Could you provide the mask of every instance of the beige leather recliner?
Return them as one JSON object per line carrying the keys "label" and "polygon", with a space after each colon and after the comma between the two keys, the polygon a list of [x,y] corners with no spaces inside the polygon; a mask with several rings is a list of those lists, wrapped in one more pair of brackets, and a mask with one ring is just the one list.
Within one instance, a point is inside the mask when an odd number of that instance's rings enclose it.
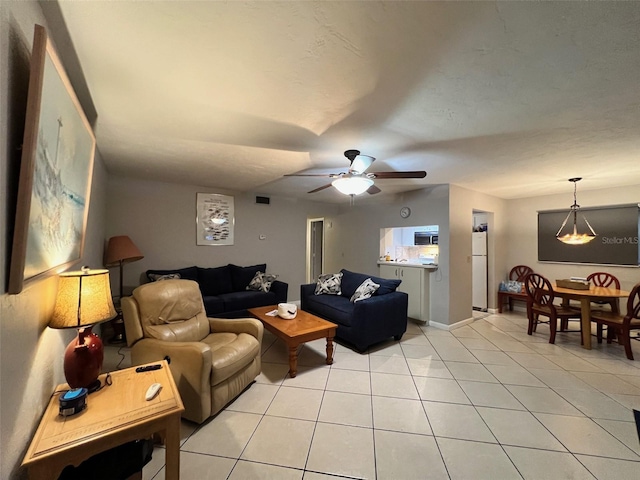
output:
{"label": "beige leather recliner", "polygon": [[181,279],[160,281],[142,285],[135,289],[131,297],[124,297],[121,302],[128,344],[131,348],[131,363],[136,365],[157,361],[169,356],[171,361],[170,368],[185,407],[183,418],[200,423],[218,412],[228,403],[242,392],[261,373],[261,346],[263,334],[262,322],[250,318],[229,320],[225,319],[207,318],[198,284],[194,281]]}

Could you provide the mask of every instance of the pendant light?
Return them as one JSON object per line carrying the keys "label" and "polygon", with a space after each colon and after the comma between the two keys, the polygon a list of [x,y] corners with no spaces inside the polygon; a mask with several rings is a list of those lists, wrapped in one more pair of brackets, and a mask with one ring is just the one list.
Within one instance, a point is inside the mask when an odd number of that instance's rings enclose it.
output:
{"label": "pendant light", "polygon": [[[574,202],[571,206],[568,214],[557,233],[556,234],[556,238],[563,243],[570,245],[582,245],[588,243],[596,237],[596,233],[595,232],[585,217],[582,216],[591,233],[578,233],[577,228],[577,215],[580,207],[577,203],[576,195],[577,189],[577,182],[581,180],[581,176],[567,180],[574,184]],[[573,216],[573,228],[572,232],[561,235],[562,230],[563,230],[570,216]]]}

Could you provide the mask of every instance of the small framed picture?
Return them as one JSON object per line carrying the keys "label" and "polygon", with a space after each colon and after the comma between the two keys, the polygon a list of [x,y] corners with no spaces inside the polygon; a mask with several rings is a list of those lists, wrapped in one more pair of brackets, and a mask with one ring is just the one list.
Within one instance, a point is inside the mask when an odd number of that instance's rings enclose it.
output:
{"label": "small framed picture", "polygon": [[225,195],[217,194],[197,193],[196,231],[197,245],[234,245],[234,197]]}

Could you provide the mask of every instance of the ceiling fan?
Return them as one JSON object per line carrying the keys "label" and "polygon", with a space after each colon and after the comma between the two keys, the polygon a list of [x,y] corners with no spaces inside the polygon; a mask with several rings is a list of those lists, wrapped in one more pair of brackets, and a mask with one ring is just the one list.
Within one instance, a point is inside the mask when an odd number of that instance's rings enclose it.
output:
{"label": "ceiling fan", "polygon": [[374,179],[409,178],[424,178],[428,174],[424,171],[379,172],[365,172],[376,159],[368,155],[363,155],[357,150],[348,150],[344,152],[345,157],[350,160],[350,167],[348,172],[344,172],[332,174],[289,174],[284,176],[326,177],[335,179],[332,182],[310,191],[307,193],[315,193],[333,186],[342,193],[348,195],[358,195],[366,192],[370,194],[376,194],[381,191],[374,183]]}

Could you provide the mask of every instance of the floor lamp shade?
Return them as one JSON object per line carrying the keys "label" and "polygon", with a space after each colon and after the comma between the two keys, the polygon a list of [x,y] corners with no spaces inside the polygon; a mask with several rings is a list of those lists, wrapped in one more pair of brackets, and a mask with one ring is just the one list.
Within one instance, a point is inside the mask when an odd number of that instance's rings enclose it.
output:
{"label": "floor lamp shade", "polygon": [[64,370],[67,383],[73,388],[85,387],[91,389],[95,384],[102,368],[103,358],[103,346],[99,337],[91,332],[92,325],[115,318],[116,312],[112,301],[108,270],[90,270],[85,267],[82,271],[62,273],[59,277],[58,292],[53,314],[49,323],[49,327],[58,329],[69,328],[78,328],[78,336],[71,341],[65,350]]}
{"label": "floor lamp shade", "polygon": [[124,235],[122,236],[115,236],[110,238],[107,245],[107,249],[105,255],[105,266],[110,267],[117,266],[121,263],[130,263],[141,259],[144,257],[138,248],[129,237]]}

